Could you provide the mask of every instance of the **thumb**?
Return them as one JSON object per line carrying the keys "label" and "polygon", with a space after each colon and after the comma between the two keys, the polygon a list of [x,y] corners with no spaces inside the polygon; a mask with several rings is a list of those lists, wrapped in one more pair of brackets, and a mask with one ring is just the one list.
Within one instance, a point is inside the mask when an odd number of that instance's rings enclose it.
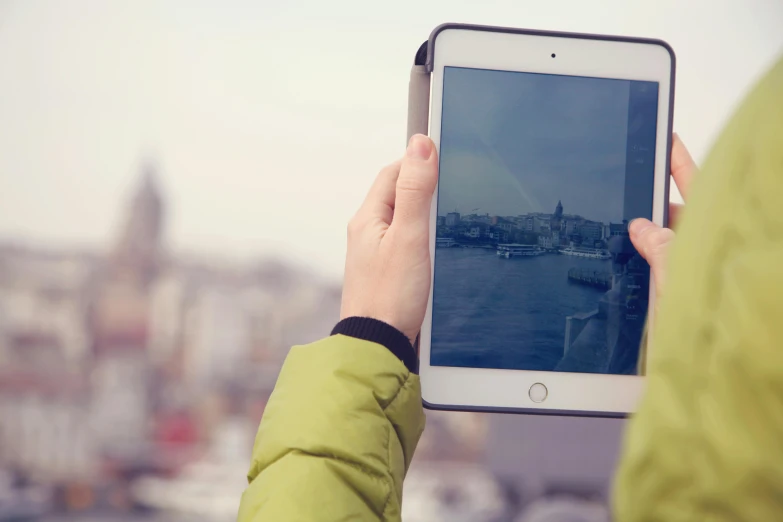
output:
{"label": "thumb", "polygon": [[429,229],[429,219],[433,194],[437,183],[437,154],[433,143],[428,137],[421,135],[414,135],[410,141],[400,171],[396,186],[396,193],[392,226],[398,228],[410,229],[419,232]]}
{"label": "thumb", "polygon": [[666,264],[669,248],[676,234],[670,229],[661,227],[646,219],[634,219],[629,226],[629,232],[631,240],[637,250],[650,266],[655,281],[656,291],[659,295],[665,282],[666,274]]}

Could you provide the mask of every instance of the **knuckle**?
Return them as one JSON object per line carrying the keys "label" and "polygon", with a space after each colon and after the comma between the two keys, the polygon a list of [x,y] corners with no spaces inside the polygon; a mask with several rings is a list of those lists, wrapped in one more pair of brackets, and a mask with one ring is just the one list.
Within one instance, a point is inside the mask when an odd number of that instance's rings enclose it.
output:
{"label": "knuckle", "polygon": [[426,196],[431,195],[437,182],[437,175],[435,170],[427,166],[413,167],[402,168],[397,183],[397,190],[408,193],[420,194]]}
{"label": "knuckle", "polygon": [[416,197],[422,197],[426,192],[428,187],[424,180],[420,178],[412,176],[400,176],[397,183],[397,191],[400,193]]}

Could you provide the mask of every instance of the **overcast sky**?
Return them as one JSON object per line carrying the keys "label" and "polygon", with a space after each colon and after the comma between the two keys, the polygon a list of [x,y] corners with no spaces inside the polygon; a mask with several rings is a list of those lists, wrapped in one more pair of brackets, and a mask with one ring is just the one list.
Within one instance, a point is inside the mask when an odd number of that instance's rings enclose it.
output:
{"label": "overcast sky", "polygon": [[629,88],[630,82],[618,80],[449,68],[444,79],[444,91],[439,200],[439,214],[454,210],[466,213],[478,208],[479,213],[507,216],[536,212],[553,212],[558,201],[562,201],[565,212],[607,223],[623,221]]}
{"label": "overcast sky", "polygon": [[346,223],[362,199],[378,169],[404,151],[407,84],[412,54],[437,23],[453,21],[664,38],[677,52],[675,127],[700,160],[737,101],[783,48],[783,4],[776,0],[608,1],[449,0],[425,2],[308,1],[96,0],[0,0],[0,238],[18,238],[48,244],[105,246],[120,224],[122,208],[145,160],[152,157],[158,164],[168,206],[167,240],[172,247],[239,258],[271,254],[296,260],[335,278],[342,272]]}

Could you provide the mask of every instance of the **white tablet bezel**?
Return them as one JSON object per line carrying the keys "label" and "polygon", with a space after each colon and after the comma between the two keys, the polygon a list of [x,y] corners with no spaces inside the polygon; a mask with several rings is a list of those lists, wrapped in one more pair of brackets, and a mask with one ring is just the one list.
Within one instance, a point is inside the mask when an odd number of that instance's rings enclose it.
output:
{"label": "white tablet bezel", "polygon": [[[659,82],[659,90],[653,204],[653,221],[661,226],[664,222],[668,185],[667,180],[670,139],[670,102],[674,55],[663,42],[614,39],[574,35],[528,34],[455,28],[447,28],[437,31],[430,46],[431,79],[430,135],[439,151],[444,66]],[[636,376],[430,366],[430,344],[432,321],[433,288],[431,286],[428,307],[419,342],[422,394],[425,406],[435,409],[490,411],[526,411],[532,413],[624,415],[633,411],[643,390],[644,376]],[[437,198],[433,198],[430,227],[430,248],[434,277],[435,241],[437,218]],[[543,403],[532,402],[528,391],[535,382],[547,386],[548,394]],[[650,289],[650,310],[655,297]]]}

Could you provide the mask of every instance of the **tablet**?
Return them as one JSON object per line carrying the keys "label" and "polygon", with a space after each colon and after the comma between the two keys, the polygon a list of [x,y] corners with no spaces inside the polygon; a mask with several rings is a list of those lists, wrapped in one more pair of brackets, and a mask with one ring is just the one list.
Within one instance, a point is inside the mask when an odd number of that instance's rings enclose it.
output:
{"label": "tablet", "polygon": [[649,267],[635,250],[628,236],[628,223],[641,216],[661,225],[666,224],[675,58],[671,48],[662,41],[445,24],[437,29],[428,41],[426,66],[431,75],[429,132],[439,151],[440,175],[431,215],[432,286],[428,310],[419,341],[422,390],[425,406],[435,409],[614,416],[632,413],[644,386],[642,344],[648,312],[654,299]]}

